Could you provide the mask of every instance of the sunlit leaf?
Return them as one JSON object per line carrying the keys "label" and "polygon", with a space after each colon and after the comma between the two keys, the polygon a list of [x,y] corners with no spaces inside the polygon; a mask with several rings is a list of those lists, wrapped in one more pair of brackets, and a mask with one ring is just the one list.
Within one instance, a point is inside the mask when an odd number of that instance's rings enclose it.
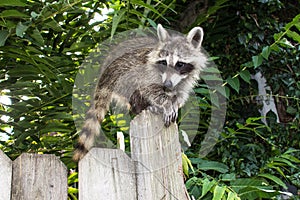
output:
{"label": "sunlit leaf", "polygon": [[214,188],[213,199],[211,200],[222,200],[223,197],[225,193],[225,188],[226,190],[225,186],[222,186],[216,185],[215,190]]}
{"label": "sunlit leaf", "polygon": [[300,35],[296,32],[289,30],[287,32],[288,37],[292,38],[293,40],[298,42],[299,44],[300,42]]}
{"label": "sunlit leaf", "polygon": [[290,48],[294,48],[294,45],[288,40],[285,38],[283,38],[278,42],[281,46]]}
{"label": "sunlit leaf", "polygon": [[216,182],[215,180],[209,181],[206,177],[203,181],[202,190],[201,197],[204,197],[211,189],[216,183]]}

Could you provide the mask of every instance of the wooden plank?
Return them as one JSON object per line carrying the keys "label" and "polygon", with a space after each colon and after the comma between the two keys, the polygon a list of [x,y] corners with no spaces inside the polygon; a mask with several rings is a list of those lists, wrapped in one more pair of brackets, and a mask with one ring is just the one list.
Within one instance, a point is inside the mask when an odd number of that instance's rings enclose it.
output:
{"label": "wooden plank", "polygon": [[67,200],[67,169],[63,163],[54,155],[46,155],[32,154],[24,153],[16,159],[13,163],[13,175],[12,196],[12,200],[59,200]]}
{"label": "wooden plank", "polygon": [[11,190],[12,172],[12,161],[0,150],[0,188],[0,200],[9,200],[11,197]]}
{"label": "wooden plank", "polygon": [[118,149],[111,149],[93,148],[79,163],[79,200],[136,200],[136,179],[135,175],[134,164],[131,160],[122,150]]}
{"label": "wooden plank", "polygon": [[186,189],[184,184],[182,168],[181,151],[178,135],[177,124],[172,124],[169,128],[164,127],[161,115],[155,115],[148,111],[144,111],[134,118],[130,125],[131,151],[131,156],[134,161],[136,161],[137,185],[138,199],[143,200],[154,199],[152,200],[161,199],[184,200],[189,198],[186,194]]}

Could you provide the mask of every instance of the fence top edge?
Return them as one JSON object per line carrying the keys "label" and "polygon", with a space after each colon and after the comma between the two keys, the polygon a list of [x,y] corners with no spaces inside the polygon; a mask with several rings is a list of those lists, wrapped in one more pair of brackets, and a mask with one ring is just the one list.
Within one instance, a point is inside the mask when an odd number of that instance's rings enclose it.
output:
{"label": "fence top edge", "polygon": [[0,148],[0,157],[2,160],[3,158],[5,162],[6,161],[8,163],[12,163],[12,161]]}

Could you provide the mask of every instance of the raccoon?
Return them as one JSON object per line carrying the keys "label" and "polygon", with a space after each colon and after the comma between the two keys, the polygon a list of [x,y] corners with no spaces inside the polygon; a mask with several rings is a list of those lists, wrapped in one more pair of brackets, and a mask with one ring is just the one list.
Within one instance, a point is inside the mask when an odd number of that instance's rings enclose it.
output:
{"label": "raccoon", "polygon": [[201,46],[203,38],[203,31],[201,27],[194,27],[186,36],[176,35],[171,35],[159,24],[157,27],[157,32],[158,40],[154,46],[134,49],[125,53],[112,61],[104,69],[98,81],[94,94],[94,98],[90,108],[86,114],[85,122],[80,134],[78,143],[73,158],[77,162],[93,147],[95,138],[100,132],[100,125],[109,109],[111,102],[114,101],[126,108],[131,110],[132,113],[137,114],[146,109],[158,114],[162,114],[165,126],[167,127],[172,123],[176,121],[178,114],[178,109],[183,106],[194,86],[199,78],[200,73],[206,66],[207,58],[201,51]]}

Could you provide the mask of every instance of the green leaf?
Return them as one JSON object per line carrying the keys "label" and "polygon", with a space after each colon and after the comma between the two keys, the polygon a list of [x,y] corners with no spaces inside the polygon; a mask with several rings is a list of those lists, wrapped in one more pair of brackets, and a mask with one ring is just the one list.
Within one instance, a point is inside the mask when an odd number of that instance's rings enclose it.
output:
{"label": "green leaf", "polygon": [[212,104],[213,105],[219,108],[220,104],[220,103],[219,99],[220,100],[219,96],[215,93],[210,93],[210,100]]}
{"label": "green leaf", "polygon": [[299,163],[300,163],[300,160],[293,156],[285,153],[281,155],[281,157],[286,159],[292,162]]}
{"label": "green leaf", "polygon": [[279,185],[286,189],[287,189],[287,186],[286,185],[282,180],[275,176],[271,174],[259,174],[258,176],[266,178],[273,181],[274,182]]}
{"label": "green leaf", "polygon": [[32,34],[30,35],[38,44],[43,45],[44,44],[44,40],[39,30],[38,29],[34,29]]}
{"label": "green leaf", "polygon": [[293,20],[285,25],[285,30],[289,30],[291,28],[295,25],[298,25],[299,23],[300,18],[300,14],[299,14],[293,18]]}
{"label": "green leaf", "polygon": [[255,68],[259,67],[262,63],[263,59],[262,55],[257,55],[259,56],[252,56],[252,60],[254,68]]}
{"label": "green leaf", "polygon": [[291,42],[286,39],[287,38],[283,38],[278,42],[281,46],[289,48],[294,48],[294,47]]}
{"label": "green leaf", "polygon": [[223,79],[218,76],[220,75],[211,74],[213,75],[200,75],[201,78],[205,81],[223,81]]}
{"label": "green leaf", "polygon": [[77,194],[79,190],[77,188],[69,187],[68,188],[68,193],[72,193],[75,194],[73,193]]}
{"label": "green leaf", "polygon": [[240,85],[239,79],[236,77],[232,78],[230,77],[226,79],[226,82],[238,93],[239,93]]}
{"label": "green leaf", "polygon": [[28,28],[28,26],[24,25],[20,22],[17,24],[16,31],[16,35],[20,37],[23,37],[24,36],[26,31]]}
{"label": "green leaf", "polygon": [[258,179],[250,178],[239,178],[241,179],[237,179],[230,182],[231,187],[237,192],[239,193],[239,190],[244,188],[247,187],[253,186],[256,187],[262,187],[263,183],[263,181]]}
{"label": "green leaf", "polygon": [[229,174],[222,174],[220,175],[220,179],[223,181],[231,181],[236,180],[236,174],[235,173],[231,173]]}
{"label": "green leaf", "polygon": [[52,29],[55,31],[59,32],[63,31],[63,29],[56,20],[52,19],[50,21],[44,24],[44,26]]}
{"label": "green leaf", "polygon": [[136,4],[146,8],[146,9],[150,10],[155,13],[168,22],[168,20],[157,10],[151,5],[144,2],[145,1],[137,0],[131,0],[132,5],[133,4]]}
{"label": "green leaf", "polygon": [[206,177],[203,181],[202,189],[202,193],[200,198],[204,197],[207,193],[216,183],[216,182],[215,180],[209,181]]}
{"label": "green leaf", "polygon": [[269,56],[270,55],[271,49],[269,46],[265,46],[267,47],[264,47],[261,54],[263,57],[263,59],[264,57],[267,61]]}
{"label": "green leaf", "polygon": [[9,36],[9,31],[5,30],[0,30],[0,47],[5,45],[5,43],[7,39]]}
{"label": "green leaf", "polygon": [[188,179],[186,183],[186,187],[189,191],[189,195],[190,194],[194,196],[198,196],[202,195],[200,193],[200,189],[199,185],[201,181],[201,179],[196,177],[191,177],[193,178]]}
{"label": "green leaf", "polygon": [[123,19],[123,17],[126,12],[126,10],[124,9],[120,10],[118,10],[120,11],[116,13],[113,18],[112,21],[111,37],[111,39],[112,39],[116,31],[118,25]]}
{"label": "green leaf", "polygon": [[275,43],[273,43],[270,47],[272,51],[274,51],[278,52],[280,50],[279,46]]}
{"label": "green leaf", "polygon": [[250,84],[251,76],[250,72],[248,70],[244,70],[240,72],[239,73],[240,77],[246,82]]}
{"label": "green leaf", "polygon": [[243,199],[252,200],[263,199],[272,199],[270,198],[274,197],[280,193],[274,190],[270,187],[267,189],[265,189],[257,187],[246,187],[242,189],[238,193],[242,200]]}
{"label": "green leaf", "polygon": [[31,52],[36,54],[43,55],[43,52],[38,49],[37,49],[33,46],[28,46],[27,45],[26,50],[28,50],[28,52],[30,52],[31,54]]}
{"label": "green leaf", "polygon": [[278,165],[281,166],[285,165],[285,164],[289,166],[289,167],[296,168],[298,167],[296,166],[291,162],[283,157],[276,157],[273,159],[273,163]]}
{"label": "green leaf", "polygon": [[273,35],[275,41],[279,40],[284,34],[283,32],[280,32]]}
{"label": "green leaf", "polygon": [[194,169],[192,164],[189,158],[183,153],[181,155],[182,159],[182,163],[183,169],[184,174],[188,177],[189,173],[189,167],[194,173]]}
{"label": "green leaf", "polygon": [[228,99],[229,99],[229,91],[227,91],[228,87],[219,85],[217,86],[215,86],[216,91],[220,93],[222,95]]}
{"label": "green leaf", "polygon": [[221,74],[221,72],[217,69],[219,68],[213,67],[206,67],[208,68],[204,68],[203,71],[203,72],[208,73],[214,73]]}
{"label": "green leaf", "polygon": [[225,188],[226,190],[225,186],[222,186],[216,185],[215,190],[214,188],[213,199],[211,200],[221,200],[222,198],[225,193]]}
{"label": "green leaf", "polygon": [[212,61],[220,59],[221,58],[216,56],[212,56],[208,58],[208,61]]}
{"label": "green leaf", "polygon": [[1,0],[0,2],[0,6],[18,6],[23,7],[29,5],[19,0]]}
{"label": "green leaf", "polygon": [[157,25],[152,19],[148,18],[147,19],[147,20],[152,27],[157,27]]}
{"label": "green leaf", "polygon": [[292,107],[293,106],[288,106],[286,112],[290,114],[295,114],[299,111],[297,109]]}
{"label": "green leaf", "polygon": [[17,10],[4,10],[4,11],[0,13],[0,17],[5,18],[5,17],[9,17],[24,18],[29,18],[29,16],[25,14],[20,12]]}
{"label": "green leaf", "polygon": [[231,191],[228,193],[227,200],[234,200],[235,198],[234,193]]}
{"label": "green leaf", "polygon": [[246,124],[256,124],[254,123],[258,121],[261,120],[261,117],[250,117],[246,119]]}
{"label": "green leaf", "polygon": [[194,89],[195,93],[200,94],[205,94],[203,95],[208,94],[209,94],[209,89],[205,88],[196,88]]}
{"label": "green leaf", "polygon": [[287,32],[288,37],[289,37],[298,42],[299,44],[300,42],[300,35],[297,33],[293,31],[289,30]]}
{"label": "green leaf", "polygon": [[228,172],[228,167],[224,164],[219,162],[213,161],[205,161],[204,159],[204,161],[198,164],[198,169],[206,171],[211,170],[217,171],[221,173],[225,173]]}
{"label": "green leaf", "polygon": [[41,133],[45,133],[58,132],[70,132],[71,130],[70,128],[66,126],[67,125],[61,122],[52,122],[48,124],[40,130]]}
{"label": "green leaf", "polygon": [[231,191],[228,193],[228,195],[227,200],[240,200],[240,199],[237,195],[237,194]]}
{"label": "green leaf", "polygon": [[241,199],[247,199],[254,200],[258,198],[264,198],[269,199],[275,196],[279,193],[274,190],[273,191],[273,187],[268,185],[266,181],[264,179],[252,178],[241,178],[236,180],[235,180],[230,183],[231,187],[234,191],[238,193],[239,197],[241,197]]}
{"label": "green leaf", "polygon": [[187,159],[188,159],[186,155],[183,153],[182,154],[182,164],[183,172],[188,178],[188,173],[189,175],[188,170],[188,164]]}

